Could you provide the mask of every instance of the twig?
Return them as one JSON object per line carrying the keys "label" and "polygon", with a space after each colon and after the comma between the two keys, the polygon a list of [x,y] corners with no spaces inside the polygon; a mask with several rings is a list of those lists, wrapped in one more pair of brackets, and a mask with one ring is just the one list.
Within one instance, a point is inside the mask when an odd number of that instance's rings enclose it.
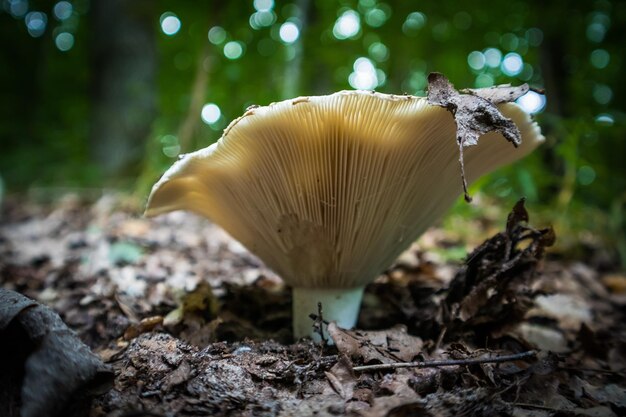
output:
{"label": "twig", "polygon": [[324,335],[324,324],[328,325],[328,322],[323,319],[322,303],[318,301],[318,315],[313,314],[309,314],[309,317],[314,321],[313,328],[315,333],[319,334],[321,341],[322,350],[323,352],[323,347],[326,343],[326,339]]}
{"label": "twig", "polygon": [[465,174],[464,159],[463,151],[464,149],[464,143],[459,135],[457,139],[459,147],[459,155],[460,153],[459,159],[461,174],[463,189],[464,194],[464,198],[467,203],[471,203],[473,200],[468,191],[468,186]]}
{"label": "twig", "polygon": [[[318,314],[321,322],[323,322],[323,316],[322,303],[320,302],[318,302]],[[320,323],[319,330],[320,336],[321,338],[323,343],[322,343],[323,345],[326,340],[325,339],[323,328],[323,325]]]}
{"label": "twig", "polygon": [[526,403],[522,403],[514,402],[516,403],[511,403],[512,405],[523,408],[529,408],[547,411],[554,412],[566,412],[570,411],[571,412],[572,410],[563,409],[545,406],[536,404]]}
{"label": "twig", "polygon": [[487,363],[499,363],[528,358],[536,356],[537,352],[535,351],[527,351],[518,354],[498,356],[494,357],[474,358],[454,360],[445,360],[414,362],[403,362],[387,364],[377,364],[353,367],[354,371],[359,372],[381,370],[387,370],[401,368],[426,368],[452,366],[463,366]]}

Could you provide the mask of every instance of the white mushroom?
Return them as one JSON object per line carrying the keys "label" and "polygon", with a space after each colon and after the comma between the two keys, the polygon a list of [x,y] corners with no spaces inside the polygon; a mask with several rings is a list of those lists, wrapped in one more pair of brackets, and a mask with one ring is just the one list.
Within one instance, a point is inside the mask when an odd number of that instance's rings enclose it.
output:
{"label": "white mushroom", "polygon": [[[174,210],[188,210],[211,219],[254,253],[293,287],[293,328],[295,338],[312,335],[312,322],[307,315],[317,312],[317,302],[323,302],[324,318],[346,328],[355,326],[364,288],[445,212],[462,192],[454,117],[443,108],[430,105],[425,98],[398,96],[359,91],[345,91],[326,96],[304,97],[252,109],[229,125],[220,140],[209,147],[184,156],[169,169],[152,189],[146,212],[149,217]],[[501,166],[522,158],[543,140],[537,125],[515,103],[498,106],[503,114],[513,120],[521,131],[522,145],[516,149],[495,133],[486,134],[478,145],[465,150],[465,167],[469,182]]]}

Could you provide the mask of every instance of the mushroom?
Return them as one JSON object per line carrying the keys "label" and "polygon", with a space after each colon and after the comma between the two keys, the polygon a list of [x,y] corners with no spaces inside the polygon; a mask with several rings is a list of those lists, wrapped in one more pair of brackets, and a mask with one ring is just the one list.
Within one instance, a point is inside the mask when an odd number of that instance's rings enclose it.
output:
{"label": "mushroom", "polygon": [[[293,287],[293,331],[296,338],[307,336],[316,337],[309,314],[317,312],[318,301],[322,303],[324,318],[351,329],[356,323],[364,288],[445,212],[462,192],[459,176],[455,120],[447,110],[429,104],[425,98],[358,91],[343,91],[331,95],[297,98],[250,109],[228,126],[220,140],[208,147],[186,155],[176,162],[152,188],[145,215],[154,216],[175,210],[187,210],[209,218],[238,240]],[[499,106],[500,111],[518,125],[523,142],[516,150],[495,132],[483,135],[480,145],[465,150],[465,167],[470,181],[526,155],[543,140],[538,127],[519,106],[508,103]]]}

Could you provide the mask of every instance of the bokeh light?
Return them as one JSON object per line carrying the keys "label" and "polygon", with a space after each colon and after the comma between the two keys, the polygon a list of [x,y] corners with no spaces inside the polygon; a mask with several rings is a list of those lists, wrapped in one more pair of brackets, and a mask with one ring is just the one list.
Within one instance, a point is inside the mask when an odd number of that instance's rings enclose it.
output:
{"label": "bokeh light", "polygon": [[613,93],[612,89],[608,86],[604,84],[596,84],[593,89],[592,95],[595,101],[600,104],[605,105],[609,103],[612,99]]}
{"label": "bokeh light", "polygon": [[213,103],[208,103],[203,106],[201,113],[201,117],[204,123],[209,124],[209,125],[215,123],[219,120],[221,116],[221,112],[220,107]]}
{"label": "bokeh light", "polygon": [[587,27],[586,34],[587,38],[591,41],[597,43],[601,42],[604,38],[606,31],[606,27],[601,23],[592,23]]}
{"label": "bokeh light", "polygon": [[387,20],[389,16],[387,12],[383,8],[375,7],[368,10],[365,14],[365,20],[368,25],[372,27],[377,28],[383,25]]}
{"label": "bokeh light", "polygon": [[250,16],[249,23],[252,28],[256,30],[262,29],[262,28],[271,26],[276,22],[277,18],[276,14],[271,10],[262,10],[254,13]]}
{"label": "bokeh light", "polygon": [[360,19],[359,15],[356,11],[352,10],[347,10],[337,19],[333,28],[333,34],[336,38],[341,40],[355,37],[359,33],[360,29]]}
{"label": "bokeh light", "polygon": [[420,12],[411,12],[407,17],[404,23],[403,22],[402,30],[406,35],[411,36],[415,36],[420,29],[424,26],[427,20],[425,15]]}
{"label": "bokeh light", "polygon": [[606,113],[602,113],[598,115],[597,115],[595,119],[595,123],[601,126],[607,127],[612,126],[613,126],[614,122],[614,117],[610,114]]}
{"label": "bokeh light", "polygon": [[371,58],[378,62],[383,62],[387,60],[389,56],[389,51],[386,45],[380,42],[373,42],[368,48],[368,53]]}
{"label": "bokeh light", "polygon": [[585,165],[579,168],[577,174],[577,179],[578,183],[584,186],[590,185],[595,181],[596,177],[596,172],[591,166]]}
{"label": "bokeh light", "polygon": [[516,103],[521,106],[523,110],[530,114],[535,114],[541,112],[544,108],[546,104],[546,100],[545,96],[534,91],[528,91],[527,93],[517,99]]}
{"label": "bokeh light", "polygon": [[61,21],[65,20],[71,17],[73,11],[73,7],[71,3],[67,1],[60,1],[54,5],[53,11],[55,18]]}
{"label": "bokeh light", "polygon": [[164,34],[168,36],[172,36],[179,32],[182,25],[181,21],[174,13],[170,12],[164,12],[160,18],[160,22],[161,28]]}
{"label": "bokeh light", "polygon": [[226,58],[233,60],[240,58],[243,54],[244,50],[242,43],[237,41],[231,41],[224,44],[223,52]]}
{"label": "bokeh light", "polygon": [[14,18],[18,19],[23,17],[28,11],[28,0],[9,0],[5,2],[5,8]]}
{"label": "bokeh light", "polygon": [[68,51],[73,47],[74,43],[74,37],[71,33],[65,32],[61,32],[55,36],[55,44],[58,49],[63,52]]}
{"label": "bokeh light", "polygon": [[256,11],[268,11],[274,8],[274,0],[253,0],[253,5]]}
{"label": "bokeh light", "polygon": [[171,134],[167,134],[162,136],[159,140],[162,146],[162,150],[163,154],[169,157],[173,158],[177,157],[180,153],[181,149],[179,141],[177,136]]}
{"label": "bokeh light", "polygon": [[492,68],[496,68],[500,66],[502,58],[502,54],[500,50],[496,48],[487,48],[484,52],[486,66]]}
{"label": "bokeh light", "polygon": [[211,43],[215,45],[217,45],[221,44],[226,40],[227,36],[225,29],[219,26],[214,26],[209,30],[208,34],[208,38]]}
{"label": "bokeh light", "polygon": [[47,23],[47,16],[44,12],[32,11],[25,15],[25,23],[27,27],[28,33],[33,37],[39,37],[43,35],[46,29]]}
{"label": "bokeh light", "polygon": [[468,53],[467,61],[470,68],[477,71],[481,70],[484,68],[486,61],[485,56],[482,52],[478,51],[472,51],[469,55]]}
{"label": "bokeh light", "polygon": [[522,58],[519,54],[513,52],[509,52],[511,53],[506,54],[504,58],[500,67],[502,72],[506,75],[511,76],[515,76],[521,73],[524,65]]}
{"label": "bokeh light", "polygon": [[530,46],[536,47],[540,46],[543,40],[544,35],[542,30],[538,28],[534,27],[533,28],[529,28],[525,33],[525,38]]}
{"label": "bokeh light", "polygon": [[349,83],[353,88],[361,90],[374,90],[379,84],[377,71],[374,65],[370,59],[361,56],[360,58],[356,59],[353,65],[354,71],[350,74],[348,79]]}
{"label": "bokeh light", "polygon": [[592,66],[598,69],[603,69],[607,67],[610,62],[610,55],[607,50],[601,49],[596,49],[590,54],[590,59]]}
{"label": "bokeh light", "polygon": [[420,94],[420,95],[424,93],[427,85],[427,77],[425,73],[421,71],[414,71],[411,75],[408,81],[408,89],[411,93],[416,94]]}
{"label": "bokeh light", "polygon": [[486,73],[482,73],[477,76],[475,80],[475,88],[481,88],[490,87],[494,85],[494,77],[490,74]]}
{"label": "bokeh light", "polygon": [[286,43],[290,44],[296,42],[299,37],[300,33],[298,26],[292,22],[287,22],[282,24],[279,31],[279,35],[281,40]]}

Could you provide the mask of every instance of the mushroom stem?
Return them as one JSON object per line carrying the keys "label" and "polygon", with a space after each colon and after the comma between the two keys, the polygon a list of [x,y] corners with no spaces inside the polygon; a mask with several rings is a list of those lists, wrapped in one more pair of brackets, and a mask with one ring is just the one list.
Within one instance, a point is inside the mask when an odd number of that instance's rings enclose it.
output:
{"label": "mushroom stem", "polygon": [[[313,322],[309,315],[318,313],[318,303],[322,303],[322,311],[323,319],[328,322],[334,321],[340,328],[353,328],[356,324],[358,317],[361,302],[364,290],[364,286],[353,288],[336,288],[332,289],[314,288],[302,288],[297,287],[293,288],[293,328],[294,338],[310,337],[317,342],[321,340],[320,335],[314,331]],[[327,336],[326,329],[327,325],[324,325],[324,332]],[[332,339],[328,342],[332,343]]]}

